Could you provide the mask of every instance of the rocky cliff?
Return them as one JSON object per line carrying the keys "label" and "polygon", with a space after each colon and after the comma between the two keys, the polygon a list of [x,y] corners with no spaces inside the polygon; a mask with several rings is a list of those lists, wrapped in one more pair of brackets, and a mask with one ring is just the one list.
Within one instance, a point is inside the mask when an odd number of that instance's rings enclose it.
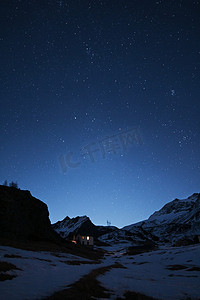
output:
{"label": "rocky cliff", "polygon": [[0,185],[0,237],[14,239],[46,240],[53,241],[57,240],[58,238],[57,234],[52,230],[49,218],[49,214],[48,209],[46,204],[31,195],[30,191],[21,190],[13,187],[9,187]]}

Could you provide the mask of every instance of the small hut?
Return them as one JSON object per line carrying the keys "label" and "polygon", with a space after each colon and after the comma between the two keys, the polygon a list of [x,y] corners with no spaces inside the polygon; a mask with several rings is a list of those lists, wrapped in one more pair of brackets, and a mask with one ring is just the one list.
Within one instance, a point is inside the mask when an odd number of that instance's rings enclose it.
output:
{"label": "small hut", "polygon": [[83,245],[88,246],[93,246],[94,244],[94,240],[93,236],[84,234],[78,234],[74,236],[73,235],[73,239],[72,242]]}

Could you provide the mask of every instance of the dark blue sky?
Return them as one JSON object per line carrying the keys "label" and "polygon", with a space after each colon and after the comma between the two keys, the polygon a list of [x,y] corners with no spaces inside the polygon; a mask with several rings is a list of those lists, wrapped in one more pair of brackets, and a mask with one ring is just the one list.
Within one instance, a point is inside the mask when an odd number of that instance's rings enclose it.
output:
{"label": "dark blue sky", "polygon": [[200,1],[109,0],[99,1],[75,0],[67,1],[22,1],[4,1],[0,5],[0,47],[1,58],[0,73],[1,88],[0,92],[1,110],[0,122],[1,126],[0,151],[1,166],[0,171],[0,180],[17,181],[20,188],[30,190],[34,196],[48,204],[52,223],[67,216],[88,215],[95,224],[106,225],[107,219],[114,225],[121,227],[144,219],[163,205],[176,197],[183,198],[200,191],[200,104],[199,100],[200,90]]}

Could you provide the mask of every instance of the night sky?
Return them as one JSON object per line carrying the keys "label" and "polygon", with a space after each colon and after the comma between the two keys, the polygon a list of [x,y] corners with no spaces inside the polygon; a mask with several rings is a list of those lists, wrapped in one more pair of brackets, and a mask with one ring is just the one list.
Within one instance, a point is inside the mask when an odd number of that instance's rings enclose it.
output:
{"label": "night sky", "polygon": [[20,188],[30,190],[33,196],[45,202],[48,206],[52,223],[69,216],[88,215],[95,224],[106,225],[107,219],[113,225],[120,227],[145,219],[156,210],[175,198],[185,198],[196,192],[200,192],[200,64],[200,1],[184,0],[118,0],[90,1],[86,0],[40,1],[39,0],[0,1],[0,51],[1,55],[0,74],[1,87],[0,92],[1,109],[0,124],[0,180],[17,181]]}

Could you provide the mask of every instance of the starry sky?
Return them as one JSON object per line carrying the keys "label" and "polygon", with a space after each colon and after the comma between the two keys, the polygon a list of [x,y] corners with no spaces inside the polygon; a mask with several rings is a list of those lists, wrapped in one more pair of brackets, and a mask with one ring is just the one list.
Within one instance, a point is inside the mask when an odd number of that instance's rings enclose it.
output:
{"label": "starry sky", "polygon": [[68,216],[88,215],[95,224],[106,225],[107,220],[113,225],[120,227],[148,218],[153,212],[175,198],[185,198],[196,192],[200,192],[200,104],[199,100],[200,90],[200,1],[186,0],[92,0],[54,0],[44,1],[13,0],[0,2],[0,51],[1,55],[0,74],[1,87],[0,92],[1,109],[0,122],[0,180],[17,181],[20,189],[29,189],[33,195],[48,204],[52,224]]}

